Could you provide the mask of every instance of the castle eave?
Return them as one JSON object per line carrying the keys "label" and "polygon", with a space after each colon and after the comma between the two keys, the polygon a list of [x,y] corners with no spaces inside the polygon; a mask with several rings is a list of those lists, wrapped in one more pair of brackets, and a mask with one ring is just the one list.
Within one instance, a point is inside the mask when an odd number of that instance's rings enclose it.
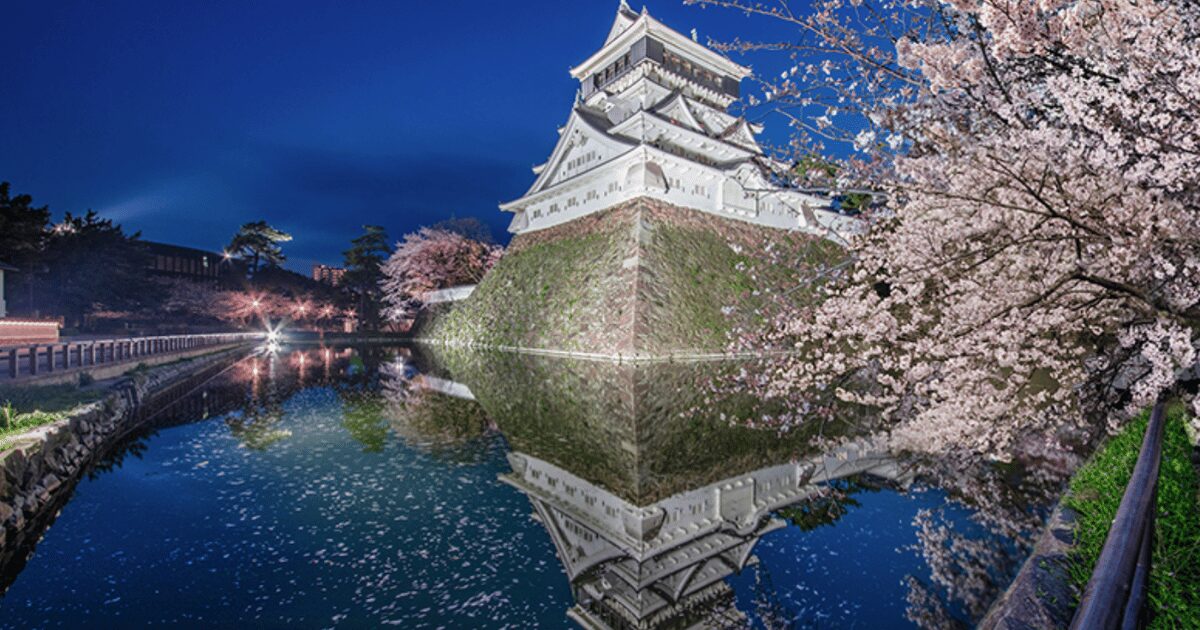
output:
{"label": "castle eave", "polygon": [[701,64],[711,66],[738,80],[751,76],[753,72],[750,68],[743,66],[712,50],[680,34],[646,13],[642,13],[638,19],[609,41],[597,52],[570,70],[571,77],[582,80],[621,54],[640,37],[651,35],[676,49],[681,54]]}

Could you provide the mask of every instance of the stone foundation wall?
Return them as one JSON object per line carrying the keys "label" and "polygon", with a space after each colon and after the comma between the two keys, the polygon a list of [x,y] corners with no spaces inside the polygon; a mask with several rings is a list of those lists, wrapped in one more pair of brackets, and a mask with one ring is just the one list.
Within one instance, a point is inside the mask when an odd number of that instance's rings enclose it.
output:
{"label": "stone foundation wall", "polygon": [[155,368],[121,382],[103,399],[82,408],[69,418],[41,427],[15,438],[16,445],[0,454],[0,576],[10,572],[10,566],[22,563],[81,475],[93,461],[123,437],[141,425],[158,405],[214,375],[243,355],[245,351],[243,347],[221,351],[179,363]]}
{"label": "stone foundation wall", "polygon": [[[829,259],[840,257],[841,248],[807,234],[757,226],[641,197],[608,210],[550,228],[516,236],[503,260],[483,279],[469,299],[457,303],[451,312],[429,316],[417,335],[425,341],[485,347],[567,352],[600,357],[638,360],[725,352],[734,331],[763,327],[769,298],[802,282],[796,269],[780,262],[779,252],[809,250]],[[806,300],[804,291],[795,296]]]}

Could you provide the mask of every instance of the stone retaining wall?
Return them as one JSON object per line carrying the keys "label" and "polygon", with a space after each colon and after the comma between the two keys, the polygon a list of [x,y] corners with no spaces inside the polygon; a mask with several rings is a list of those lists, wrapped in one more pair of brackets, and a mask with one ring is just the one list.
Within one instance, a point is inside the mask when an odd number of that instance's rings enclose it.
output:
{"label": "stone retaining wall", "polygon": [[40,427],[15,438],[16,445],[0,454],[0,575],[7,573],[13,564],[22,564],[80,476],[94,460],[149,418],[158,403],[191,388],[218,373],[245,353],[243,346],[152,369],[119,382],[104,399],[81,408],[68,418]]}
{"label": "stone retaining wall", "polygon": [[1060,504],[1053,512],[1035,546],[1010,586],[992,605],[989,611],[976,628],[983,630],[1026,630],[1036,628],[1066,628],[1070,623],[1079,594],[1071,584],[1068,573],[1069,555],[1074,544],[1074,513]]}
{"label": "stone retaining wall", "polygon": [[502,260],[487,274],[468,299],[454,303],[453,309],[429,309],[414,328],[419,338],[432,343],[493,348],[509,348],[636,361],[670,357],[722,355],[739,332],[761,330],[777,305],[775,296],[784,294],[801,303],[814,298],[802,285],[811,284],[795,265],[802,259],[833,263],[845,255],[839,246],[804,233],[773,229],[723,218],[643,197],[558,226],[516,236]]}

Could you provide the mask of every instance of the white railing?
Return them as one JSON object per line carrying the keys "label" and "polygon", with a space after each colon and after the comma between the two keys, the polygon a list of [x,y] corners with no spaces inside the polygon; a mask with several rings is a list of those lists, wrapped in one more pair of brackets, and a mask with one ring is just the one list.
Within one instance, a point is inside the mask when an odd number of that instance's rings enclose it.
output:
{"label": "white railing", "polygon": [[203,348],[250,341],[263,338],[265,333],[250,333],[193,334],[101,339],[72,342],[39,343],[0,348],[0,378],[16,379],[34,377],[42,374],[136,361],[144,357],[183,353]]}

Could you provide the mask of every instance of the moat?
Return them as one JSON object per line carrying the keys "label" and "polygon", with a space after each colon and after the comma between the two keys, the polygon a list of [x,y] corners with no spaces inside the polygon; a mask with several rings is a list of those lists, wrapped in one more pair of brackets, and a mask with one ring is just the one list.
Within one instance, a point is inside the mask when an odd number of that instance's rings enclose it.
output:
{"label": "moat", "polygon": [[499,354],[431,354],[409,346],[294,347],[247,357],[160,413],[84,476],[24,567],[3,567],[0,627],[126,627],[147,625],[337,627],[687,627],[896,627],[973,623],[1016,572],[1045,510],[1041,493],[1018,472],[982,466],[954,470],[880,451],[867,413],[847,409],[786,435],[743,427],[729,420],[780,404],[722,392],[723,375],[762,366],[719,364],[629,366]]}

